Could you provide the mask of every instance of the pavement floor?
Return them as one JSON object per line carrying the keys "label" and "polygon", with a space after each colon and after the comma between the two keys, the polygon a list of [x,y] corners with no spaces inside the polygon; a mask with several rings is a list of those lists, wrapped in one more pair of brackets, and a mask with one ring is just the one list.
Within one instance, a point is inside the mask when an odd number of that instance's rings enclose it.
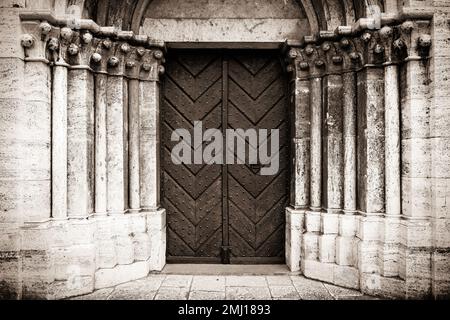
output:
{"label": "pavement floor", "polygon": [[212,265],[168,265],[160,274],[151,274],[146,278],[118,285],[114,287],[98,290],[88,295],[72,298],[76,300],[371,300],[376,298],[365,295],[358,291],[344,288],[318,281],[308,279],[298,274],[289,272],[286,266],[273,265],[269,266],[234,266]]}

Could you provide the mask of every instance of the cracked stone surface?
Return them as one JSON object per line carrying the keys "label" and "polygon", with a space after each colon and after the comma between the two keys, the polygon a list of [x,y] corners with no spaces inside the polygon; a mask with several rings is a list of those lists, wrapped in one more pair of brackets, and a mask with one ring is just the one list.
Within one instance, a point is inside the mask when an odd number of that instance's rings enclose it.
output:
{"label": "cracked stone surface", "polygon": [[180,275],[173,274],[167,275],[160,274],[158,275],[150,275],[143,279],[119,285],[113,288],[109,288],[96,291],[91,294],[72,298],[76,300],[369,300],[377,298],[364,295],[358,291],[344,288],[309,279],[296,275],[275,275],[271,276],[251,275]]}

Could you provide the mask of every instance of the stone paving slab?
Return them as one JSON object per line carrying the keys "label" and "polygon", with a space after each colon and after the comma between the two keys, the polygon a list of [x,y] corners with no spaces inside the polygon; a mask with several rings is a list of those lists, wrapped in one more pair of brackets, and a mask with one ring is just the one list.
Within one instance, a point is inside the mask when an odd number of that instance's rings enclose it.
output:
{"label": "stone paving slab", "polygon": [[200,291],[191,291],[189,295],[189,300],[224,300],[226,299],[226,295],[225,290],[222,292]]}
{"label": "stone paving slab", "polygon": [[245,275],[249,276],[270,275],[298,275],[298,272],[292,273],[286,265],[279,264],[271,265],[235,265],[213,264],[168,264],[163,268],[162,274],[187,275],[236,275],[240,276]]}
{"label": "stone paving slab", "polygon": [[92,300],[107,300],[110,295],[112,294],[115,289],[116,288],[108,288],[104,289],[98,290],[90,294],[73,298],[70,300],[87,300],[85,301]]}
{"label": "stone paving slab", "polygon": [[257,287],[266,287],[267,285],[266,277],[264,276],[226,276],[226,286],[231,287],[237,287],[241,286],[246,287],[246,286]]}
{"label": "stone paving slab", "polygon": [[324,284],[325,287],[332,296],[337,299],[337,298],[342,297],[351,297],[349,296],[356,297],[364,295],[359,291],[345,288],[344,288],[329,284]]}
{"label": "stone paving slab", "polygon": [[119,285],[113,288],[102,289],[88,295],[72,298],[76,300],[204,300],[370,300],[375,298],[364,295],[356,290],[348,289],[312,280],[296,275],[247,275],[243,276],[233,275],[209,275],[153,274],[143,279]]}
{"label": "stone paving slab", "polygon": [[291,278],[287,276],[266,276],[266,279],[269,286],[292,286],[293,284]]}
{"label": "stone paving slab", "polygon": [[229,300],[271,300],[272,298],[268,287],[252,287],[246,286],[248,287],[226,287],[226,299]]}
{"label": "stone paving slab", "polygon": [[187,275],[167,275],[165,279],[163,280],[162,285],[164,287],[183,287],[188,288],[190,287],[192,282],[193,276]]}
{"label": "stone paving slab", "polygon": [[187,300],[189,295],[189,288],[183,287],[179,288],[175,287],[161,287],[158,291],[155,297],[155,300]]}
{"label": "stone paving slab", "polygon": [[193,279],[192,285],[191,287],[191,291],[202,291],[221,292],[225,292],[225,280],[226,280],[224,276],[195,276]]}
{"label": "stone paving slab", "polygon": [[271,295],[272,298],[277,299],[286,299],[297,300],[301,299],[297,291],[293,285],[289,285],[291,286],[271,286],[269,287]]}
{"label": "stone paving slab", "polygon": [[290,276],[294,286],[299,294],[300,298],[303,300],[333,300],[334,298],[325,287],[323,283],[316,281],[297,276]]}

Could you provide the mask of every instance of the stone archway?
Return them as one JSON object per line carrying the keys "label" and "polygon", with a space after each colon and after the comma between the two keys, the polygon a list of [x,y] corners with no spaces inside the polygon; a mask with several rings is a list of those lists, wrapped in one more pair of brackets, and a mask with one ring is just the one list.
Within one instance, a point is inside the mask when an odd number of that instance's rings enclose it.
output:
{"label": "stone archway", "polygon": [[[3,138],[13,141],[12,150],[19,154],[30,153],[30,161],[14,158],[5,162],[7,177],[2,180],[2,188],[11,189],[11,181],[17,181],[12,193],[1,203],[9,236],[21,240],[8,264],[18,267],[5,277],[6,287],[13,296],[55,298],[81,294],[143,276],[150,270],[160,270],[165,264],[165,212],[159,208],[158,153],[159,78],[164,72],[164,39],[154,39],[148,34],[139,34],[150,1],[128,1],[59,0],[30,2],[26,8],[15,9],[11,25],[22,32],[20,49],[14,41],[7,42],[17,56],[12,62],[21,72],[11,86],[25,98],[16,101],[22,113],[14,119],[31,134],[18,142],[10,131],[5,131]],[[448,256],[447,233],[439,210],[429,204],[440,199],[439,183],[429,176],[437,171],[426,156],[415,158],[416,151],[430,149],[429,123],[416,115],[427,114],[432,102],[422,97],[431,93],[428,71],[433,13],[416,11],[395,1],[303,0],[298,2],[308,20],[309,32],[298,39],[288,39],[285,49],[288,69],[292,76],[290,92],[294,118],[291,199],[286,218],[286,260],[292,270],[301,270],[305,276],[361,290],[367,293],[403,297],[423,297],[445,293],[448,283],[444,278]],[[67,6],[82,8],[76,16],[65,17]],[[20,272],[36,268],[36,260],[43,274]],[[27,102],[40,108],[26,109]]]}

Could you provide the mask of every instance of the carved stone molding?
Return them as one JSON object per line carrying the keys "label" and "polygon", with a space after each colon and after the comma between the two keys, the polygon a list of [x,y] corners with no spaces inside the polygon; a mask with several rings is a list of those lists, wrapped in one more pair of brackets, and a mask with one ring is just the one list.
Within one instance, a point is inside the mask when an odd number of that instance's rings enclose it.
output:
{"label": "carved stone molding", "polygon": [[47,22],[33,21],[25,21],[23,27],[25,32],[22,36],[21,43],[25,51],[25,61],[41,61],[45,63],[63,65],[73,69],[87,69],[93,72],[126,77],[146,81],[158,81],[160,75],[164,73],[164,47],[149,40],[147,36],[136,36],[131,32],[109,29],[95,35],[89,30],[74,30],[68,27],[54,27]]}
{"label": "carved stone molding", "polygon": [[340,27],[334,32],[322,32],[317,36],[305,37],[301,44],[293,45],[288,45],[286,61],[288,66],[288,72],[292,72],[293,78],[308,78],[321,77],[328,74],[343,73],[351,71],[357,71],[365,67],[375,67],[390,64],[400,64],[412,59],[423,60],[428,59],[430,48],[432,44],[432,39],[430,35],[430,21],[426,20],[406,21],[399,25],[385,26],[378,30],[361,29],[358,33],[349,32],[346,27]]}

